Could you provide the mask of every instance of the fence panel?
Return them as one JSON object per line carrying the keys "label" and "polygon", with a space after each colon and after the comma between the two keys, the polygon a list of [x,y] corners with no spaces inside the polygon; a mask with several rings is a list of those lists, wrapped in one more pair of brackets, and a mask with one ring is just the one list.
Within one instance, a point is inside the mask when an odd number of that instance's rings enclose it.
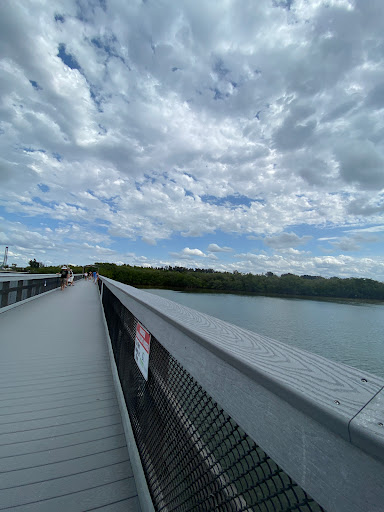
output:
{"label": "fence panel", "polygon": [[[32,277],[30,276],[23,276],[23,279],[17,279],[18,276],[7,279],[7,276],[2,276],[2,280],[0,280],[0,308],[12,305],[16,303],[24,300],[60,287],[60,278],[57,276],[40,276],[37,274]],[[74,276],[75,281],[82,278],[81,273]]]}

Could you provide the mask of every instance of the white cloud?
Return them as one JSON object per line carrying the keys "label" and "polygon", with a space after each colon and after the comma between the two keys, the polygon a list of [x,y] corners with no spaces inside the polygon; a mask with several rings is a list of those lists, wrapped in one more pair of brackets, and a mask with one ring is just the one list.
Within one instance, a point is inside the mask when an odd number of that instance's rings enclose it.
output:
{"label": "white cloud", "polygon": [[210,243],[207,249],[210,252],[232,252],[230,251],[234,250],[229,247],[221,247],[218,245],[214,243]]}
{"label": "white cloud", "polygon": [[[217,268],[231,268],[227,235],[234,235],[250,253],[261,239],[270,250],[287,251],[303,245],[311,239],[295,233],[313,233],[313,238],[325,243],[338,228],[351,232],[380,232],[384,210],[383,29],[384,3],[340,0],[308,2],[304,0],[292,2],[289,10],[268,0],[251,3],[170,2],[157,3],[109,1],[105,10],[99,4],[79,3],[74,0],[27,3],[15,0],[11,10],[6,2],[0,3],[0,149],[0,204],[9,223],[0,241],[24,248],[35,240],[50,260],[60,262],[60,228],[68,241],[64,248],[74,258],[97,256],[97,247],[120,261],[137,261],[146,256],[154,265],[180,258],[192,258],[191,264],[209,256]],[[369,246],[369,240],[341,240],[338,232],[330,252],[352,250],[362,258],[380,254],[382,239]],[[180,245],[207,247],[207,254],[179,252]],[[81,252],[82,241],[94,246],[91,253]],[[302,254],[290,252],[300,268]],[[10,226],[16,220],[22,224],[16,233]],[[48,225],[36,228],[42,220]]]}
{"label": "white cloud", "polygon": [[347,231],[350,233],[370,233],[383,232],[384,230],[384,225],[381,225],[377,226],[373,226],[365,228],[351,229]]}
{"label": "white cloud", "polygon": [[183,254],[187,256],[193,256],[206,257],[206,256],[201,250],[197,249],[191,249],[187,247],[183,249],[182,254]]}
{"label": "white cloud", "polygon": [[291,273],[299,275],[321,275],[324,277],[330,277],[334,276],[343,277],[363,277],[371,275],[378,279],[383,279],[384,275],[384,258],[365,258],[353,257],[342,254],[335,255],[311,256],[305,252],[292,254],[288,253],[270,256],[261,254],[245,253],[236,255],[237,261],[235,264],[236,269],[243,272],[252,272],[258,274],[270,271],[279,275],[285,273]]}
{"label": "white cloud", "polygon": [[343,252],[355,252],[359,250],[360,249],[360,245],[354,239],[346,237],[343,237],[339,240],[330,242],[330,243],[334,248]]}
{"label": "white cloud", "polygon": [[284,233],[264,238],[264,244],[274,249],[284,249],[291,248],[306,244],[313,237],[307,236],[300,237],[293,232],[289,233]]}
{"label": "white cloud", "polygon": [[150,238],[144,237],[142,237],[143,242],[144,242],[149,245],[154,246],[156,245],[156,240]]}

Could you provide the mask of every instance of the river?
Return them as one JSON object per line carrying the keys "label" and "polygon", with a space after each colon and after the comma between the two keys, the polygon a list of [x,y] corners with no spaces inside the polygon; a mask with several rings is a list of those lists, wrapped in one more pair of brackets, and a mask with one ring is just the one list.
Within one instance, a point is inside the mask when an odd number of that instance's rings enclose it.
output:
{"label": "river", "polygon": [[211,293],[196,293],[168,290],[148,289],[147,291],[250,330],[338,362],[343,363],[384,378],[384,303],[376,303],[360,301],[332,301],[269,297],[246,295]]}

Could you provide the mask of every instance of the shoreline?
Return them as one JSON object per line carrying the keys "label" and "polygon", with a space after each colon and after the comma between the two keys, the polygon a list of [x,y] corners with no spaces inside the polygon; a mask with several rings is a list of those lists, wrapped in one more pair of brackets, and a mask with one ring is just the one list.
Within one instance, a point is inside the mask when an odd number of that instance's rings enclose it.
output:
{"label": "shoreline", "polygon": [[226,294],[244,296],[252,296],[276,298],[302,300],[315,300],[329,302],[347,303],[351,304],[356,303],[367,303],[380,305],[384,305],[384,300],[365,298],[352,298],[340,297],[307,295],[279,294],[251,292],[224,290],[202,289],[196,289],[176,287],[158,287],[151,285],[132,285],[136,288],[144,290],[152,289],[153,290],[166,290],[187,293],[218,294],[222,295]]}

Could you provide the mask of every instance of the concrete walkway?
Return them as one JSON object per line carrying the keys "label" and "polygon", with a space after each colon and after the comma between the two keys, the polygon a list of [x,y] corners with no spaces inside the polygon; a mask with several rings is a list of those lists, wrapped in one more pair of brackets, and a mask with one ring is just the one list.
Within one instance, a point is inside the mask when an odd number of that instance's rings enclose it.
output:
{"label": "concrete walkway", "polygon": [[112,377],[97,288],[92,282],[78,281],[73,287],[49,293],[0,314],[0,510],[51,512],[96,510],[105,511],[136,511],[140,509]]}

